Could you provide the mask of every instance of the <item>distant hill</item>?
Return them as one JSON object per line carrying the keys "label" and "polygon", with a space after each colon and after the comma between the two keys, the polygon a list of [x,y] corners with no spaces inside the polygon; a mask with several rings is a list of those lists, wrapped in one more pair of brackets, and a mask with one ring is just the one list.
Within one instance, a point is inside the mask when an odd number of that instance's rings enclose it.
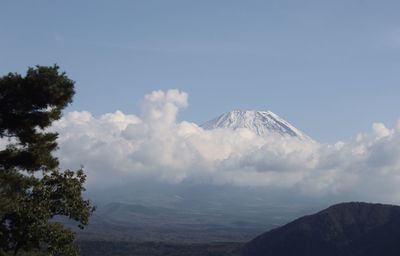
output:
{"label": "distant hill", "polygon": [[200,243],[223,242],[246,242],[265,231],[281,226],[296,218],[313,212],[317,209],[322,209],[320,205],[304,201],[292,201],[291,194],[286,193],[274,198],[270,196],[272,192],[267,189],[239,187],[227,185],[187,184],[156,185],[150,185],[146,188],[134,186],[124,187],[120,189],[116,188],[108,193],[101,191],[97,194],[108,198],[100,199],[92,194],[87,196],[96,203],[97,208],[90,221],[90,225],[83,230],[75,230],[81,240],[101,240],[146,241]]}
{"label": "distant hill", "polygon": [[242,256],[249,256],[349,256],[396,256],[400,255],[400,207],[391,205],[360,203],[352,202],[354,203],[344,203],[335,205],[313,215],[302,217],[284,226],[272,230],[263,234],[249,242],[243,247]]}

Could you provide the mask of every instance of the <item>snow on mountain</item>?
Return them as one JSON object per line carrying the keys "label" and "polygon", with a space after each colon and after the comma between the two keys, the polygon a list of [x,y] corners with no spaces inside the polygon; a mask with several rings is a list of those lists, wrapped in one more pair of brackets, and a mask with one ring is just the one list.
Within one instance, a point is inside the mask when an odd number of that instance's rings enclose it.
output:
{"label": "snow on mountain", "polygon": [[255,133],[260,136],[265,136],[271,133],[277,133],[283,135],[287,135],[298,138],[304,140],[311,140],[308,136],[285,120],[280,117],[274,113],[270,111],[251,111],[233,110],[235,111],[228,112],[220,116],[201,125],[201,127],[205,129],[228,128],[232,129],[245,128],[249,129]]}

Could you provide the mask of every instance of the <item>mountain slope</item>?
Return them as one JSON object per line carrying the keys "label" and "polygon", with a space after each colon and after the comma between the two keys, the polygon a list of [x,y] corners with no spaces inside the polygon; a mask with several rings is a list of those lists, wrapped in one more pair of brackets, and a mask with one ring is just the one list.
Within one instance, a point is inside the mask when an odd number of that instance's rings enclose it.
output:
{"label": "mountain slope", "polygon": [[251,130],[260,136],[264,136],[270,133],[277,133],[282,135],[286,135],[303,139],[309,139],[309,137],[288,122],[277,115],[270,111],[248,111],[236,110],[224,114],[220,116],[201,125],[205,129],[228,128],[233,129],[246,128]]}
{"label": "mountain slope", "polygon": [[389,256],[400,255],[400,207],[390,205],[359,203],[343,203],[331,207],[316,214],[300,218],[282,227],[269,231],[254,239],[245,245],[242,254],[245,256],[289,256],[293,255],[300,256],[315,256],[319,255],[330,256],[375,256],[382,255]]}

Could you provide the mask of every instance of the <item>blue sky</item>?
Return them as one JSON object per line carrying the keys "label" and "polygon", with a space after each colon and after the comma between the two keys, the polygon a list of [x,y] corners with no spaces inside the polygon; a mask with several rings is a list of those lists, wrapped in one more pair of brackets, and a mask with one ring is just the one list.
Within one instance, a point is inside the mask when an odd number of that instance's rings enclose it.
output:
{"label": "blue sky", "polygon": [[189,105],[179,118],[201,123],[231,109],[268,109],[280,115],[317,140],[323,142],[333,142],[353,137],[359,132],[369,130],[372,122],[380,121],[392,128],[400,117],[400,15],[400,1],[180,1],[1,1],[0,6],[0,75],[11,71],[24,72],[28,66],[59,64],[76,83],[77,93],[73,104],[68,110],[87,110],[96,115],[121,110],[127,113],[139,113],[139,100],[151,90],[177,88],[189,93]]}

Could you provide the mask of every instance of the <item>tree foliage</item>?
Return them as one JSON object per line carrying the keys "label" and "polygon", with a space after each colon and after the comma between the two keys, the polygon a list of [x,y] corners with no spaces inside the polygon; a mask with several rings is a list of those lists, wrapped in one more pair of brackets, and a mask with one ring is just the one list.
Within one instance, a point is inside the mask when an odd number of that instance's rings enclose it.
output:
{"label": "tree foliage", "polygon": [[49,67],[45,66],[38,66],[29,69],[24,77],[16,73],[11,73],[0,78],[0,142],[7,145],[0,148],[0,254],[13,255],[23,254],[34,255],[78,255],[78,249],[73,242],[75,238],[72,231],[53,219],[58,216],[63,216],[77,222],[80,228],[88,224],[88,220],[94,209],[88,200],[83,199],[82,194],[86,177],[82,169],[75,171],[60,171],[58,159],[51,154],[57,149],[57,133],[47,131],[52,123],[61,118],[63,109],[71,102],[74,94],[74,82],[67,77],[65,73],[60,73],[57,65]]}

